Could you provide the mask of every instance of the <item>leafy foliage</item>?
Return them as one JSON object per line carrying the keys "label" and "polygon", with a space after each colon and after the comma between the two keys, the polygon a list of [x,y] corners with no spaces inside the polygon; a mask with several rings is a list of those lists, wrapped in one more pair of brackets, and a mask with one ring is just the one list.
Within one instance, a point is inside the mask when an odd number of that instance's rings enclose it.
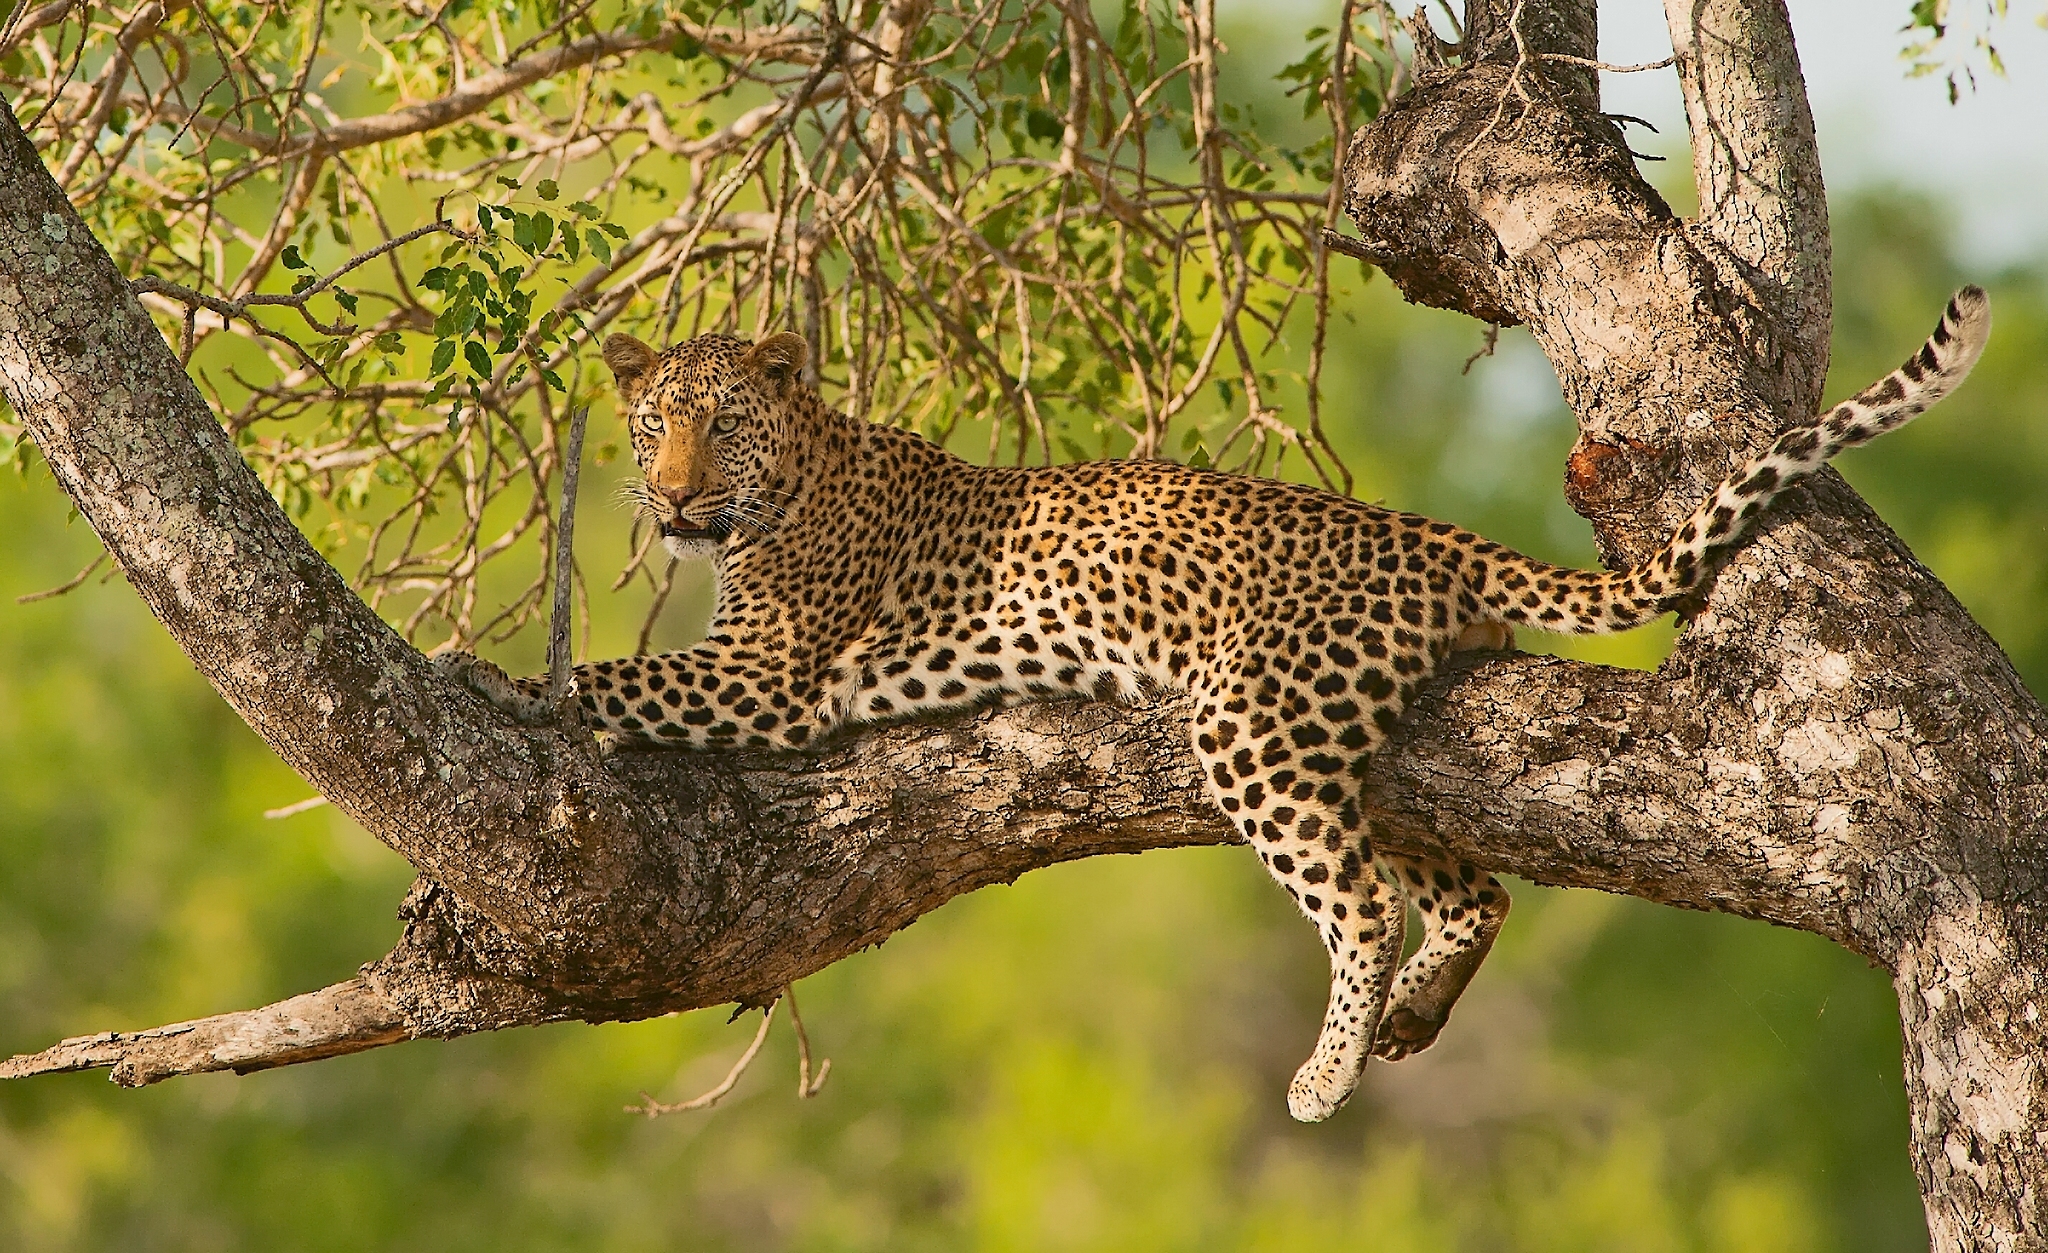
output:
{"label": "leafy foliage", "polygon": [[[1349,483],[1318,422],[1318,383],[1331,277],[1320,233],[1336,221],[1331,164],[1351,128],[1377,111],[1397,72],[1384,4],[1351,4],[1282,77],[1323,132],[1289,148],[1268,139],[1253,108],[1222,100],[1213,0],[1004,0],[824,0],[667,0],[639,9],[550,0],[458,0],[445,6],[207,0],[121,12],[59,2],[32,10],[0,37],[0,72],[39,149],[172,335],[246,453],[303,525],[355,560],[359,584],[411,632],[466,642],[516,631],[544,600],[547,503],[567,408],[602,389],[591,344],[618,328],[653,338],[795,329],[811,341],[818,383],[849,410],[948,440],[985,436],[992,460],[1165,455],[1186,443],[1230,466],[1274,469],[1283,456],[1332,487]],[[641,532],[621,577],[660,582]],[[1305,331],[1315,344],[1305,361],[1283,341]]]}
{"label": "leafy foliage", "polygon": [[[1901,54],[1914,77],[1941,74],[1946,80],[1951,105],[1957,101],[1964,83],[1974,88],[1977,64],[2002,77],[2006,70],[1992,33],[2009,15],[2010,0],[1965,0],[1960,8],[1951,0],[1913,0],[1908,21],[1902,32],[1909,38]],[[2043,6],[2037,23],[2048,28],[2048,6]]]}

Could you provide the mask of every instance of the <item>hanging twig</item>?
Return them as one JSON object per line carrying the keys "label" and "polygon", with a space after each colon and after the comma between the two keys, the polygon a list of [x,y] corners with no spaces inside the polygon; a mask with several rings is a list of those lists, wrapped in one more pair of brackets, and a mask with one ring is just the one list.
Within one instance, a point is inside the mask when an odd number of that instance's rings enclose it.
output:
{"label": "hanging twig", "polygon": [[777,1003],[772,1001],[763,1009],[762,1020],[752,1041],[718,1085],[690,1100],[674,1103],[659,1102],[650,1093],[642,1092],[640,1104],[625,1106],[625,1113],[642,1115],[651,1119],[663,1115],[711,1108],[730,1093],[755,1059],[766,1040]]}
{"label": "hanging twig", "polygon": [[709,1090],[687,1101],[672,1103],[659,1102],[650,1093],[642,1092],[640,1103],[625,1107],[625,1112],[652,1118],[667,1114],[711,1108],[731,1092],[755,1060],[767,1039],[776,1009],[785,999],[788,1003],[798,1049],[798,1095],[801,1100],[816,1097],[824,1085],[831,1069],[831,1059],[821,1060],[813,1077],[811,1048],[791,986],[786,986],[763,1008],[761,1022],[750,1044],[719,1083]]}
{"label": "hanging twig", "polygon": [[550,627],[548,657],[551,698],[559,710],[569,698],[571,677],[571,587],[574,574],[574,522],[582,449],[589,406],[585,403],[571,410],[568,442],[563,459],[563,485],[556,526],[555,581]]}
{"label": "hanging twig", "polygon": [[1460,373],[1468,376],[1476,362],[1493,355],[1497,347],[1500,329],[1500,326],[1488,323],[1485,328],[1482,346],[1467,358]]}
{"label": "hanging twig", "polygon": [[799,1074],[798,1095],[800,1099],[808,1099],[817,1095],[825,1083],[831,1067],[831,1059],[825,1059],[820,1063],[814,1081],[811,1076],[811,1052],[807,1034],[800,1015],[792,986],[782,988],[782,994],[788,1001],[799,1052]]}

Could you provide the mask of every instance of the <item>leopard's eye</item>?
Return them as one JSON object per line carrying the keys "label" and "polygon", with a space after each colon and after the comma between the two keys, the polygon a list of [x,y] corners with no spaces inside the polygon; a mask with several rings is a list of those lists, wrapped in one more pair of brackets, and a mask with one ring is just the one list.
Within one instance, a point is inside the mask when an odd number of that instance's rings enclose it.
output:
{"label": "leopard's eye", "polygon": [[728,435],[737,429],[740,423],[740,419],[738,415],[731,413],[720,413],[713,418],[711,425],[712,433],[718,435]]}

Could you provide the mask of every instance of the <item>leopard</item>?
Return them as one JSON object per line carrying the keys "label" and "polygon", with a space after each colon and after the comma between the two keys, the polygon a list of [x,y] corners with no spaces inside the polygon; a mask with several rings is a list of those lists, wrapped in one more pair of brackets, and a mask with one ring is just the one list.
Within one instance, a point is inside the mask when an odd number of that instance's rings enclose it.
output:
{"label": "leopard", "polygon": [[[812,355],[805,337],[785,331],[753,342],[707,333],[658,350],[625,333],[601,344],[640,475],[630,491],[675,557],[711,561],[716,603],[704,640],[684,650],[576,665],[570,708],[602,739],[700,750],[808,748],[841,728],[1015,701],[1067,697],[1110,701],[1178,691],[1190,700],[1189,741],[1215,807],[1317,931],[1331,967],[1327,1007],[1315,1046],[1287,1087],[1288,1112],[1305,1123],[1326,1120],[1352,1096],[1369,1056],[1395,1062],[1431,1047],[1501,931],[1511,898],[1497,876],[1471,863],[1378,851],[1363,791],[1373,760],[1418,689],[1458,650],[1509,647],[1514,628],[1596,635],[1636,628],[1693,601],[1774,499],[1846,450],[1903,425],[1948,394],[1972,369],[1990,333],[1990,302],[1977,286],[1953,296],[1931,336],[1902,366],[1835,406],[1796,423],[1721,481],[1648,560],[1623,571],[1553,566],[1446,523],[1304,485],[1161,460],[1123,459],[1028,467],[972,464],[912,431],[838,412],[804,376]],[[459,652],[443,668],[520,718],[552,717],[546,679],[511,679],[493,664]],[[1404,960],[1411,908],[1422,933]]]}

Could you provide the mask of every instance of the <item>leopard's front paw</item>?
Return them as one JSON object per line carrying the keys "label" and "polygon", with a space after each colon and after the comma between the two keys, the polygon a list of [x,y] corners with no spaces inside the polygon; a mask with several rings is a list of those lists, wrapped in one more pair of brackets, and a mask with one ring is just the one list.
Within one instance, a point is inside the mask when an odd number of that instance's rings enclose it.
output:
{"label": "leopard's front paw", "polygon": [[436,655],[431,660],[436,670],[445,677],[462,684],[494,707],[507,714],[523,725],[542,725],[554,720],[554,710],[543,685],[515,680],[496,664],[466,652],[452,651]]}
{"label": "leopard's front paw", "polygon": [[812,717],[822,735],[855,718],[855,705],[861,691],[867,686],[872,686],[859,671],[844,673],[835,669],[827,673],[819,699],[812,710]]}

